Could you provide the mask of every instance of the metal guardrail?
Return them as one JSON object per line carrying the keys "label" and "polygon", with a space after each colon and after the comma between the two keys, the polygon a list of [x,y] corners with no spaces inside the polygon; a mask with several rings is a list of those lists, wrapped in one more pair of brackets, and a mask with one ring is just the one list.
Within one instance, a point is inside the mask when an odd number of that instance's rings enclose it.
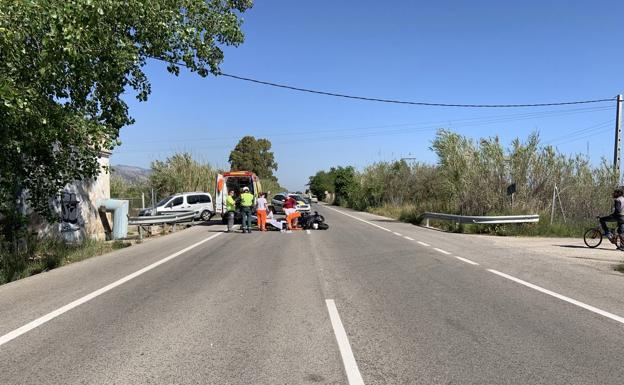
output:
{"label": "metal guardrail", "polygon": [[173,214],[159,215],[150,216],[128,217],[128,225],[137,225],[139,233],[139,239],[143,239],[142,228],[144,226],[160,225],[169,224],[173,225],[172,230],[175,233],[176,224],[180,222],[194,221],[194,219],[197,214],[195,211],[185,211],[181,212],[177,212]]}
{"label": "metal guardrail", "polygon": [[500,224],[523,223],[535,223],[539,222],[539,215],[535,214],[531,215],[498,216],[465,216],[448,214],[438,213],[426,212],[422,215],[425,220],[425,226],[429,228],[429,220],[432,219],[453,221],[459,223],[486,224]]}

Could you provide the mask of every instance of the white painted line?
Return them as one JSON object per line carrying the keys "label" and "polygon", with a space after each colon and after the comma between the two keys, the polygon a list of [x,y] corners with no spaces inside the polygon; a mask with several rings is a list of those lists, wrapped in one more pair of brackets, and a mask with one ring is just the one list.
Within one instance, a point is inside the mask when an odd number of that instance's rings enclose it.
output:
{"label": "white painted line", "polygon": [[18,337],[55,318],[93,299],[153,269],[204,243],[215,238],[223,233],[219,232],[203,240],[189,246],[171,255],[149,265],[114,282],[104,287],[90,293],[68,304],[30,322],[25,325],[6,334],[0,337],[0,346]]}
{"label": "white painted line", "polygon": [[431,246],[430,245],[424,242],[418,241],[417,242],[417,243],[423,246],[427,247]]}
{"label": "white painted line", "polygon": [[358,368],[357,363],[354,357],[347,335],[342,323],[334,301],[333,299],[326,299],[326,303],[332,325],[342,358],[349,385],[364,385],[363,379]]}
{"label": "white painted line", "polygon": [[449,252],[438,248],[435,248],[433,249],[441,253],[448,255],[453,254]]}
{"label": "white painted line", "polygon": [[307,234],[311,234],[311,232],[308,228],[306,231]]}
{"label": "white painted line", "polygon": [[338,210],[328,206],[325,206],[326,208],[337,212],[341,214],[352,218],[368,224],[381,229],[388,232],[391,232],[391,230],[386,228],[370,222],[357,217],[343,212],[340,210]]}
{"label": "white painted line", "polygon": [[479,264],[471,260],[457,256],[454,257],[461,261],[465,262],[472,265],[479,265]]}
{"label": "white painted line", "polygon": [[397,232],[394,232],[392,233],[398,236],[402,236],[403,235]]}
{"label": "white painted line", "polygon": [[538,286],[522,280],[501,272],[491,269],[487,269],[487,271],[508,279],[525,286],[572,304],[611,319],[620,323],[624,324],[624,318],[584,303]]}
{"label": "white painted line", "polygon": [[414,241],[414,239],[407,236],[404,236],[405,239],[412,241]]}

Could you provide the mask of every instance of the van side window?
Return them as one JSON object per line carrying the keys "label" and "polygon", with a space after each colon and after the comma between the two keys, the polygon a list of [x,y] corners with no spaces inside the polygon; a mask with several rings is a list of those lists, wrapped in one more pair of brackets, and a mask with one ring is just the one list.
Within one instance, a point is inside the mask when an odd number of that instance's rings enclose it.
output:
{"label": "van side window", "polygon": [[177,197],[172,201],[171,205],[175,207],[175,206],[179,206],[183,204],[183,197]]}
{"label": "van side window", "polygon": [[189,204],[196,204],[200,202],[200,195],[189,195],[186,197],[188,205]]}
{"label": "van side window", "polygon": [[211,201],[210,196],[206,195],[199,195],[199,203],[211,203]]}

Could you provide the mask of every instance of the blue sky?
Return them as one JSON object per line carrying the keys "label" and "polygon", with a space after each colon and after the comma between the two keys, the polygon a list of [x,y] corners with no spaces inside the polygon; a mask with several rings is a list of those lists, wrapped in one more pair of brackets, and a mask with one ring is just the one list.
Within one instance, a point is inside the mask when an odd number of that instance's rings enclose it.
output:
{"label": "blue sky", "polygon": [[[622,72],[624,68],[623,32],[624,2],[606,1],[470,1],[320,1],[306,2],[257,0],[254,8],[244,14],[245,44],[226,48],[222,72],[307,88],[372,97],[446,103],[534,103],[608,98],[624,91]],[[152,95],[144,104],[129,98],[130,112],[137,122],[121,131],[122,144],[114,153],[110,163],[149,167],[150,162],[180,151],[190,151],[197,159],[228,168],[227,155],[243,135],[270,138],[279,168],[276,174],[284,186],[298,191],[316,171],[338,165],[353,165],[360,169],[373,162],[408,157],[435,163],[436,157],[429,149],[437,128],[446,128],[474,138],[498,135],[506,145],[515,137],[526,138],[531,131],[539,131],[541,138],[567,153],[588,153],[595,164],[603,157],[612,158],[615,102],[575,106],[513,109],[470,109],[408,106],[341,99],[278,89],[227,78],[205,78],[183,71],[179,78],[169,74],[161,63],[150,62],[145,69],[152,82]]]}

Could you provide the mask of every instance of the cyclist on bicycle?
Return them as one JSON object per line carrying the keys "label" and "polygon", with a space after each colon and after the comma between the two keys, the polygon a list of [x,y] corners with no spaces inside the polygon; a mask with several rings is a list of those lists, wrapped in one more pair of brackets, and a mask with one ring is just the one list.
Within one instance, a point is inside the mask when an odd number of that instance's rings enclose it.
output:
{"label": "cyclist on bicycle", "polygon": [[618,226],[617,229],[617,233],[621,236],[622,233],[624,233],[624,191],[618,188],[614,190],[612,195],[614,204],[614,210],[612,214],[600,218],[599,221],[604,234],[607,237],[611,240],[612,236],[607,226],[606,222],[617,222]]}

